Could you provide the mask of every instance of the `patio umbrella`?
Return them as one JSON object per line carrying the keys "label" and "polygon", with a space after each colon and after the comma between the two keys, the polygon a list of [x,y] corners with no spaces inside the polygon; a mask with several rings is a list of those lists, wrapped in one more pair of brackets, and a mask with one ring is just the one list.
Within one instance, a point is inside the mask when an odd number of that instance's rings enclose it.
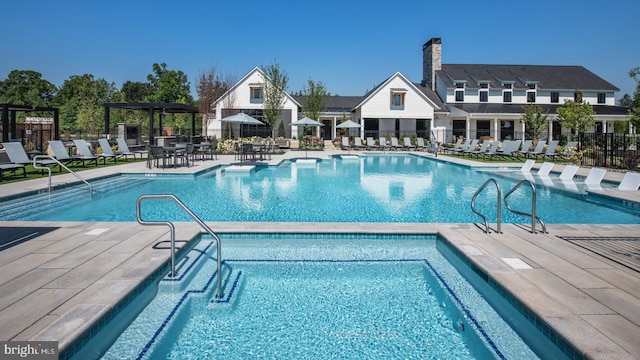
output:
{"label": "patio umbrella", "polygon": [[[348,129],[355,128],[360,128],[360,124],[355,122],[351,120],[348,120],[344,122],[337,125],[336,128],[344,128]],[[349,155],[350,153],[350,147],[349,149]]]}
{"label": "patio umbrella", "polygon": [[[307,117],[305,117],[301,119],[291,123],[290,125],[293,126],[304,127],[311,126],[318,127],[323,126],[325,125],[315,120],[311,119]],[[307,156],[307,151],[308,147],[305,147],[305,159]]]}
{"label": "patio umbrella", "polygon": [[240,124],[240,148],[242,151],[242,125],[245,124],[261,125],[265,125],[264,123],[242,112],[240,113],[223,118],[219,121],[229,123],[235,123]]}

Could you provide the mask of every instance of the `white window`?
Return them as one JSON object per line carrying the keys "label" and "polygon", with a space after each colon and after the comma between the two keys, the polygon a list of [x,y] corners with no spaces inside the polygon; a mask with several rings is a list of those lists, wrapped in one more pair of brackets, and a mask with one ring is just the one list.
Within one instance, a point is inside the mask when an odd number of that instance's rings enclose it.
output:
{"label": "white window", "polygon": [[406,92],[404,91],[392,90],[391,95],[391,109],[399,110],[403,110],[404,108],[405,100],[405,96]]}
{"label": "white window", "polygon": [[528,87],[526,95],[528,104],[529,103],[535,103],[536,101],[537,84],[527,84]]}
{"label": "white window", "polygon": [[250,102],[255,103],[261,103],[263,98],[262,87],[255,86],[251,86],[253,87],[250,87]]}

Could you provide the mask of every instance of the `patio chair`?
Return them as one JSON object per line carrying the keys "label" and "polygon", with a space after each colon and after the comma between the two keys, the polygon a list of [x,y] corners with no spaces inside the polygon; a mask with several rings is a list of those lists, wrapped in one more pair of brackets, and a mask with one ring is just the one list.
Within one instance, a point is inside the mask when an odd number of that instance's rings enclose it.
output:
{"label": "patio chair", "polygon": [[471,143],[471,139],[469,138],[464,141],[464,143],[459,147],[455,147],[450,150],[452,154],[453,153],[456,153],[464,151],[468,149]]}
{"label": "patio chair", "polygon": [[379,147],[384,150],[388,149],[389,145],[388,145],[385,137],[379,137]]}
{"label": "patio chair", "polygon": [[472,140],[468,148],[460,152],[464,154],[469,154],[473,151],[476,151],[477,146],[479,142],[479,140],[477,139],[473,139],[475,140]]}
{"label": "patio chair", "polygon": [[536,161],[532,159],[529,159],[525,161],[520,170],[522,172],[526,172],[526,173],[530,172],[534,165]]}
{"label": "patio chair", "polygon": [[503,147],[502,151],[501,151],[503,156],[513,156],[514,152],[515,152],[520,148],[521,140],[510,140],[509,142],[505,141],[506,146]]}
{"label": "patio chair", "polygon": [[84,165],[84,160],[91,161],[95,158],[96,166],[98,165],[98,159],[103,158],[103,164],[107,164],[106,163],[107,158],[114,158],[115,160],[115,155],[111,156],[106,154],[102,154],[94,155],[89,147],[87,142],[82,139],[73,139],[74,143],[78,153],[75,158],[83,160],[83,167]]}
{"label": "patio chair", "polygon": [[544,153],[542,154],[543,158],[548,157],[555,157],[560,155],[562,155],[556,152],[556,151],[559,141],[555,140],[549,142],[549,145]]}
{"label": "patio chair", "polygon": [[367,137],[366,141],[366,145],[365,149],[368,150],[372,150],[376,148],[377,147],[375,143],[375,141],[373,137]]}
{"label": "patio chair", "polygon": [[454,145],[453,148],[443,147],[443,152],[446,153],[447,151],[452,152],[457,150],[458,149],[462,146],[462,138],[459,138]]}
{"label": "patio chair", "polygon": [[619,183],[618,190],[628,190],[637,191],[640,187],[640,173],[632,172],[626,172],[621,182]]}
{"label": "patio chair", "polygon": [[354,145],[353,147],[358,150],[362,150],[366,147],[362,144],[362,141],[360,137],[355,137],[354,140]]}
{"label": "patio chair", "polygon": [[139,154],[141,159],[142,159],[143,154],[149,153],[145,150],[141,150],[131,151],[127,144],[125,139],[123,138],[117,138],[116,140],[118,147],[119,151],[115,154],[117,154],[125,156],[125,160],[126,162],[128,156],[133,156],[135,160],[136,158],[136,154]]}
{"label": "patio chair", "polygon": [[350,150],[351,148],[350,142],[348,137],[344,136],[342,138],[342,149],[345,150]]}
{"label": "patio chair", "polygon": [[416,150],[426,150],[427,148],[427,147],[424,142],[424,138],[420,137],[417,138],[417,143]]}
{"label": "patio chair", "polygon": [[483,157],[488,156],[489,158],[499,155],[498,149],[501,143],[497,140],[492,143],[490,148],[486,152],[481,154]]}
{"label": "patio chair", "polygon": [[574,155],[575,151],[577,151],[578,141],[573,141],[569,142],[565,145],[563,150],[561,154],[562,157],[569,157],[573,155]]}
{"label": "patio chair", "polygon": [[412,150],[416,150],[416,146],[411,143],[411,139],[408,137],[404,137],[404,147],[409,150],[414,149]]}
{"label": "patio chair", "polygon": [[518,150],[513,153],[517,154],[524,154],[528,153],[532,144],[532,140],[525,140],[522,145],[521,149]]}
{"label": "patio chair", "polygon": [[2,181],[4,172],[10,172],[16,175],[16,171],[22,169],[22,173],[24,178],[26,178],[26,169],[25,165],[20,164],[8,163],[0,163],[0,181]]}
{"label": "patio chair", "polygon": [[166,166],[166,158],[163,146],[150,146],[148,151],[147,162],[147,168],[152,169],[152,162],[154,163],[156,168],[158,168],[160,159],[162,159],[162,168],[164,169]]}
{"label": "patio chair", "polygon": [[475,149],[468,152],[471,155],[476,155],[476,157],[479,157],[479,155],[484,153],[486,152],[489,145],[489,141],[488,140],[484,140],[482,144],[480,148],[481,149],[475,150]]}
{"label": "patio chair", "polygon": [[95,161],[97,167],[97,162],[98,158],[93,156],[87,158],[78,155],[70,156],[66,149],[62,141],[58,140],[53,140],[49,142],[49,147],[53,153],[55,158],[59,161],[65,164],[72,164],[76,162],[82,163],[82,166],[85,166],[85,161]]}
{"label": "patio chair", "polygon": [[398,143],[398,138],[394,137],[392,137],[391,140],[391,148],[395,150],[401,149],[405,148],[403,146]]}
{"label": "patio chair", "polygon": [[[19,165],[26,165],[33,164],[33,160],[30,160],[23,146],[20,142],[7,142],[2,144],[9,159],[12,164]],[[42,166],[57,165],[56,161],[48,159],[40,159],[36,160],[36,164]]]}
{"label": "patio chair", "polygon": [[114,153],[109,142],[106,138],[100,138],[102,139],[98,139],[99,144],[102,150],[102,154],[97,155],[100,156],[102,155],[104,159],[110,158],[114,159],[114,162],[117,163],[117,161],[118,157],[125,156],[124,154],[118,154]]}
{"label": "patio chair", "polygon": [[536,145],[533,151],[526,151],[528,152],[521,151],[521,154],[524,154],[528,159],[529,155],[531,155],[536,156],[543,153],[544,149],[545,144],[546,146],[546,141],[542,140],[540,140]]}

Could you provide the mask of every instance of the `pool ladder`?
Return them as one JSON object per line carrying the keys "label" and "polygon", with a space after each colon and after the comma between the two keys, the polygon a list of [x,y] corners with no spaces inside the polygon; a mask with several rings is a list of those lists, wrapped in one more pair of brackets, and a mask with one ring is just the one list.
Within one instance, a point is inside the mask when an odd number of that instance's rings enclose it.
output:
{"label": "pool ladder", "polygon": [[[545,224],[536,214],[537,203],[536,202],[537,197],[535,185],[530,180],[522,180],[504,195],[504,203],[508,210],[519,215],[531,218],[531,232],[535,234],[536,232],[536,220],[540,223],[543,233],[547,233]],[[478,215],[483,219],[485,227],[485,231],[488,235],[490,233],[487,218],[474,208],[477,196],[488,186],[492,183],[497,187],[497,218],[496,233],[502,233],[501,228],[501,208],[502,192],[500,184],[493,178],[490,178],[480,187],[472,197],[471,206],[472,211]],[[508,202],[508,197],[523,185],[528,184],[532,191],[531,198],[532,209],[530,214],[513,209]]]}
{"label": "pool ladder", "polygon": [[155,194],[151,195],[143,195],[138,198],[136,204],[136,217],[139,224],[146,225],[165,225],[169,226],[171,233],[171,268],[170,277],[176,276],[175,263],[175,228],[172,222],[166,221],[146,221],[141,218],[140,206],[142,201],[148,199],[170,199],[174,201],[206,231],[215,241],[217,249],[217,291],[216,298],[222,298],[224,295],[222,291],[221,253],[221,240],[213,231],[182,202],[174,195],[170,194]]}

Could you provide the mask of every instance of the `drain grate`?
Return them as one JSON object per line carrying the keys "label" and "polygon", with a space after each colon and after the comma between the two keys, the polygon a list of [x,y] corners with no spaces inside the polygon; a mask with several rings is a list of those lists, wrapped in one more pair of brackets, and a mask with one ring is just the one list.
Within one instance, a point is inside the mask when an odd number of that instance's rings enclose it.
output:
{"label": "drain grate", "polygon": [[600,255],[629,268],[640,273],[640,237],[586,237],[558,236],[562,239]]}

